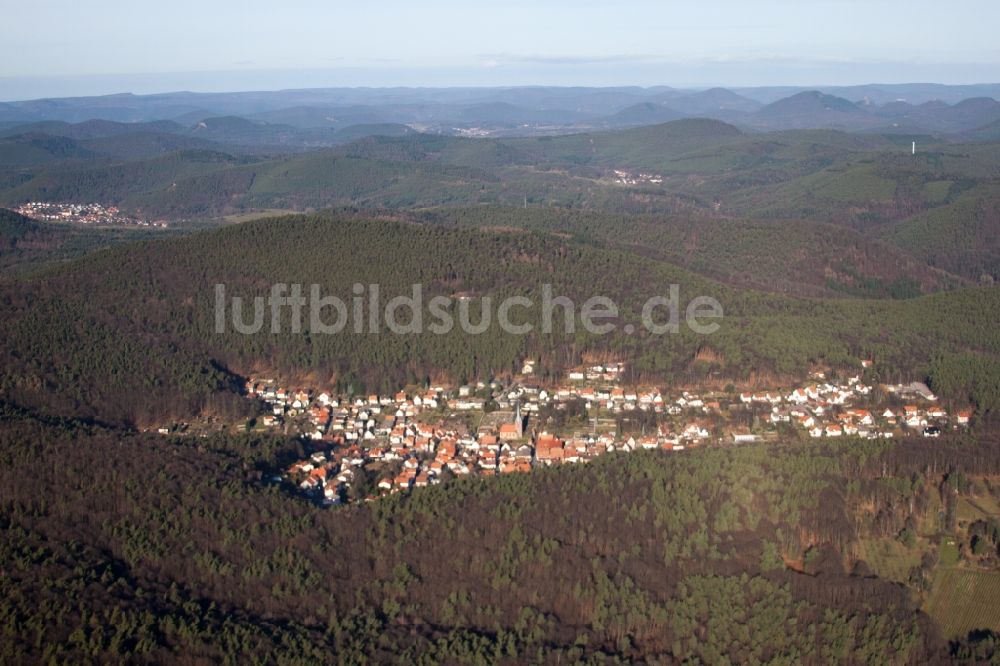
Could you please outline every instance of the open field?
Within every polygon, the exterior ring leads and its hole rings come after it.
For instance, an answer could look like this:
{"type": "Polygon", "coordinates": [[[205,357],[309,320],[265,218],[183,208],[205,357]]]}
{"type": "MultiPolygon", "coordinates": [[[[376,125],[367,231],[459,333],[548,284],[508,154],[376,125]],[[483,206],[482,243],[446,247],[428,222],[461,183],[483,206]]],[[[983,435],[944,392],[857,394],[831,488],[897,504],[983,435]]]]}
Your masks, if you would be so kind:
{"type": "Polygon", "coordinates": [[[949,567],[956,566],[959,561],[959,547],[955,539],[951,537],[945,537],[941,543],[939,551],[939,562],[944,567],[949,567]]]}
{"type": "Polygon", "coordinates": [[[920,564],[920,549],[910,549],[895,539],[873,539],[861,541],[859,555],[880,577],[902,583],[907,582],[911,570],[920,564]]]}
{"type": "Polygon", "coordinates": [[[956,568],[942,568],[936,575],[932,592],[926,603],[924,608],[939,624],[945,636],[949,638],[961,637],[976,629],[1000,630],[1000,573],[973,571],[956,568]]]}
{"type": "Polygon", "coordinates": [[[965,498],[960,499],[958,506],[958,520],[964,522],[972,522],[978,520],[986,520],[1000,516],[1000,510],[995,499],[986,495],[980,495],[982,496],[965,498]]]}

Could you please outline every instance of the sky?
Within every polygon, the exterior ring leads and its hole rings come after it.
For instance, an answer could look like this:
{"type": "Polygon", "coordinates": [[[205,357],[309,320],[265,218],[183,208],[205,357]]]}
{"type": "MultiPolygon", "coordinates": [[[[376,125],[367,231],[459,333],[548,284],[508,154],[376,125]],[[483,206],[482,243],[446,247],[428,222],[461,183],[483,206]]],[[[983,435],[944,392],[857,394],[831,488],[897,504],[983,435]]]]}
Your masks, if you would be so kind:
{"type": "Polygon", "coordinates": [[[4,18],[4,57],[0,59],[0,100],[126,92],[209,91],[355,86],[582,85],[666,85],[679,86],[838,85],[905,82],[978,83],[1000,81],[1000,3],[995,0],[604,0],[551,0],[488,2],[451,0],[285,1],[179,0],[155,3],[144,0],[0,0],[0,13],[4,18]]]}

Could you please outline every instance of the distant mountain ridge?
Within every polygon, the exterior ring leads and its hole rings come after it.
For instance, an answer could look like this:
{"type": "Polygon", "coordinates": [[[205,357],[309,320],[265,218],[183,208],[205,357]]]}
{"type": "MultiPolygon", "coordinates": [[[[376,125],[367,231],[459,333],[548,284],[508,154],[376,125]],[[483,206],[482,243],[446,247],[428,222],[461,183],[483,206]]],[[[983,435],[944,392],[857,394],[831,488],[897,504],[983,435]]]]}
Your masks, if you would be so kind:
{"type": "Polygon", "coordinates": [[[756,101],[738,94],[725,88],[716,87],[703,91],[679,97],[664,98],[663,103],[671,108],[688,115],[696,115],[721,111],[725,112],[752,113],[759,110],[763,105],[756,101]]]}
{"type": "Polygon", "coordinates": [[[407,125],[392,123],[358,124],[335,128],[304,128],[252,120],[237,116],[203,118],[189,127],[169,120],[129,123],[106,120],[90,120],[79,123],[69,123],[62,121],[41,121],[0,129],[0,166],[14,168],[34,166],[71,157],[87,158],[142,159],[183,150],[205,150],[237,154],[287,152],[298,152],[306,149],[338,146],[370,136],[396,137],[414,133],[407,125]]]}
{"type": "Polygon", "coordinates": [[[608,118],[609,124],[616,126],[643,125],[649,125],[668,122],[682,118],[684,114],[661,103],[647,101],[638,103],[619,111],[608,118]]]}
{"type": "Polygon", "coordinates": [[[756,126],[780,129],[811,129],[820,127],[838,129],[865,129],[878,126],[881,122],[848,100],[816,91],[805,91],[769,104],[758,111],[751,122],[756,126]]]}
{"type": "MultiPolygon", "coordinates": [[[[563,133],[664,122],[681,117],[709,117],[744,126],[771,129],[816,128],[862,130],[890,128],[941,133],[970,131],[996,120],[998,113],[989,102],[1000,98],[1000,84],[949,86],[934,84],[903,84],[899,85],[682,89],[663,87],[568,88],[550,87],[462,88],[321,89],[223,93],[173,93],[32,100],[0,103],[0,126],[53,120],[75,123],[96,119],[130,123],[170,120],[187,127],[206,118],[234,116],[302,129],[341,129],[349,125],[395,123],[445,133],[471,127],[532,133],[542,128],[563,133]]],[[[169,126],[148,129],[170,133],[169,126]]]]}

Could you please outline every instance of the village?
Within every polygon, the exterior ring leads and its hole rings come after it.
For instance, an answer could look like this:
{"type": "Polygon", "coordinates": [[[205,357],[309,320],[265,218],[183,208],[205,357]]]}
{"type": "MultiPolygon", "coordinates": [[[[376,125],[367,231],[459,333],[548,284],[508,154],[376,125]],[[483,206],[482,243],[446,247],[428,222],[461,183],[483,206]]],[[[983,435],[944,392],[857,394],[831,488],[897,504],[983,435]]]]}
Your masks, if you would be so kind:
{"type": "Polygon", "coordinates": [[[664,180],[663,176],[658,174],[632,171],[620,169],[613,170],[614,178],[614,183],[621,185],[662,184],[664,180]]]}
{"type": "Polygon", "coordinates": [[[15,209],[17,213],[35,220],[61,222],[92,225],[99,225],[157,227],[167,227],[165,222],[152,222],[127,215],[115,206],[107,206],[97,203],[76,204],[66,203],[28,202],[15,209]]]}
{"type": "MultiPolygon", "coordinates": [[[[546,387],[532,380],[535,362],[527,359],[516,380],[451,387],[430,385],[389,395],[342,395],[310,388],[286,389],[270,378],[250,378],[245,385],[248,399],[258,400],[264,412],[243,427],[248,430],[281,433],[301,439],[305,455],[271,481],[291,484],[304,494],[324,504],[344,504],[432,485],[457,477],[525,473],[542,466],[585,463],[605,454],[657,449],[674,452],[701,446],[741,445],[759,441],[847,438],[939,437],[943,432],[968,428],[973,410],[947,412],[924,383],[867,386],[860,373],[843,379],[829,378],[815,371],[800,387],[751,393],[681,391],[675,395],[653,387],[635,388],[621,385],[625,365],[614,363],[572,369],[558,386],[546,387]]],[[[176,432],[177,428],[160,428],[161,435],[176,432]]]]}

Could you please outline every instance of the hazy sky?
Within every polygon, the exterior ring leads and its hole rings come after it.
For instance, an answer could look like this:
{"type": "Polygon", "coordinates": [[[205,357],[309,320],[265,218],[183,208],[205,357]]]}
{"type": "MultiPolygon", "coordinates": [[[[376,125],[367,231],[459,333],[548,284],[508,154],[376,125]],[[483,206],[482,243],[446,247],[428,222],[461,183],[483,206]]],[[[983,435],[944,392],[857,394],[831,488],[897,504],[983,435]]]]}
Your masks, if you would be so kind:
{"type": "Polygon", "coordinates": [[[574,84],[579,85],[712,85],[839,84],[918,81],[964,83],[1000,81],[999,0],[633,0],[629,1],[553,0],[489,2],[441,0],[347,2],[192,0],[153,3],[142,0],[0,0],[4,25],[4,57],[0,59],[0,99],[132,91],[265,89],[322,86],[574,84]]]}

